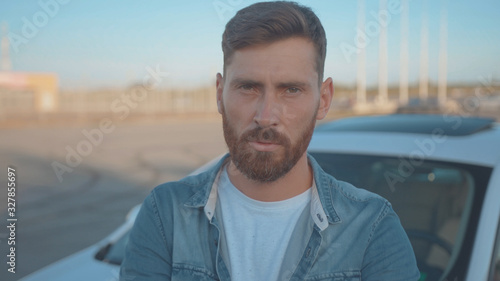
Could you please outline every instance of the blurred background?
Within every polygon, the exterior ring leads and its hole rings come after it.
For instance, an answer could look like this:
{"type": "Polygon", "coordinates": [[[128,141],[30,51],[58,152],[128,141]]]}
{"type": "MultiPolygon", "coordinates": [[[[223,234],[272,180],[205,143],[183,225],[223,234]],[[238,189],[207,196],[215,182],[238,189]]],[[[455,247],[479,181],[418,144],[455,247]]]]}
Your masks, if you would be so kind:
{"type": "MultiPolygon", "coordinates": [[[[99,241],[122,223],[128,210],[140,203],[153,187],[163,182],[179,179],[226,150],[215,100],[215,74],[222,71],[222,54],[220,43],[225,24],[239,9],[258,1],[242,0],[186,1],[134,1],[28,0],[0,2],[1,47],[0,52],[0,140],[1,186],[7,187],[7,165],[17,168],[16,218],[17,272],[15,277],[2,269],[0,280],[14,280],[99,241]]],[[[384,114],[397,112],[412,113],[452,114],[500,118],[500,16],[500,2],[494,0],[458,1],[381,0],[335,1],[304,0],[299,2],[312,8],[324,25],[328,42],[325,77],[332,77],[335,85],[335,97],[327,120],[356,115],[384,114]]],[[[0,227],[1,264],[6,263],[8,229],[0,227]]],[[[3,226],[7,217],[7,189],[2,187],[0,217],[3,226]]]]}

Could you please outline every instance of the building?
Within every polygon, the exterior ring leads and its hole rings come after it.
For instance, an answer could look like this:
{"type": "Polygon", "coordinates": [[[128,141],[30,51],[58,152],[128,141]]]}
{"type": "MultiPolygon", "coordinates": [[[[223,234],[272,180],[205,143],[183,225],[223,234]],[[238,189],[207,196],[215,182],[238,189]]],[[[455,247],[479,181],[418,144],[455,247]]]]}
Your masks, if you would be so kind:
{"type": "Polygon", "coordinates": [[[30,114],[29,115],[44,113],[48,113],[56,111],[58,107],[58,75],[50,73],[35,73],[15,72],[11,71],[11,62],[9,54],[9,42],[7,34],[7,26],[4,22],[2,26],[2,31],[3,35],[1,40],[0,81],[0,118],[30,114]]]}

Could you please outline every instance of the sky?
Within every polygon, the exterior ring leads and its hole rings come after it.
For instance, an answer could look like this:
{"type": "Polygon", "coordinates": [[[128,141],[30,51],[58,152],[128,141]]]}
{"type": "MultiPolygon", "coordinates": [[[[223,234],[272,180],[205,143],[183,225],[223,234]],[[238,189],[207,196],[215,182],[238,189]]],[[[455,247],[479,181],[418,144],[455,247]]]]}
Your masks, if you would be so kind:
{"type": "MultiPolygon", "coordinates": [[[[147,74],[148,67],[170,73],[162,83],[162,87],[196,87],[214,84],[216,73],[222,71],[221,37],[226,23],[240,9],[258,1],[242,0],[145,1],[115,0],[104,1],[92,0],[32,0],[16,1],[0,0],[0,21],[8,25],[12,70],[24,72],[49,72],[58,74],[61,89],[91,89],[125,87],[142,80],[147,74]]],[[[438,81],[438,66],[440,19],[444,10],[447,16],[447,75],[449,83],[467,83],[480,85],[481,81],[500,78],[500,0],[452,0],[435,1],[409,0],[410,13],[409,22],[409,83],[417,83],[419,75],[422,15],[426,14],[429,22],[429,81],[438,81]]],[[[328,43],[324,77],[332,77],[336,84],[354,86],[356,79],[356,55],[346,51],[345,45],[356,47],[355,40],[357,24],[357,0],[304,0],[298,2],[312,8],[321,20],[326,31],[328,43]]],[[[400,72],[401,14],[397,11],[387,9],[390,16],[387,21],[388,53],[388,78],[390,84],[397,84],[400,72]]],[[[375,31],[369,34],[366,49],[367,65],[367,82],[369,86],[377,85],[379,34],[375,31]]],[[[375,26],[384,23],[378,19],[379,0],[365,0],[365,24],[375,26]]],[[[387,0],[388,6],[392,3],[399,6],[400,0],[387,0]]]]}

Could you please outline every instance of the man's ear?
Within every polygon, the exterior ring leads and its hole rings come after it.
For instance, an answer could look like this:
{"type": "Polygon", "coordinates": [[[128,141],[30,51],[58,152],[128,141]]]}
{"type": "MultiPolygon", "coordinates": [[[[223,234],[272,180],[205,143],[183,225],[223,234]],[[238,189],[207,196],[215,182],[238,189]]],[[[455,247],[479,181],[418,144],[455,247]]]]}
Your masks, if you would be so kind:
{"type": "Polygon", "coordinates": [[[222,75],[219,73],[217,73],[216,78],[216,95],[218,111],[221,115],[222,113],[222,107],[221,103],[223,102],[222,98],[224,82],[222,75]]]}
{"type": "Polygon", "coordinates": [[[316,118],[317,120],[321,120],[326,117],[327,114],[330,108],[331,103],[334,92],[333,82],[331,77],[328,77],[322,84],[320,90],[320,103],[317,114],[316,118]]]}

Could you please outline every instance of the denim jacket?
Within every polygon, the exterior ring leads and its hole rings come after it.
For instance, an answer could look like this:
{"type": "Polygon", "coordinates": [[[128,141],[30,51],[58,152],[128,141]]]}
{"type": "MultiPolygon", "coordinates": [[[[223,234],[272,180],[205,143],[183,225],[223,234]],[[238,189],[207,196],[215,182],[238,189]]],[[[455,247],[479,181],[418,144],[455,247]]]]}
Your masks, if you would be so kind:
{"type": "MultiPolygon", "coordinates": [[[[389,202],[377,195],[338,180],[323,171],[314,159],[308,154],[309,163],[313,169],[314,181],[310,203],[302,214],[293,232],[283,262],[277,261],[276,266],[280,268],[279,280],[360,280],[369,281],[418,280],[420,275],[412,248],[407,236],[389,202]]],[[[211,169],[200,174],[187,177],[179,181],[166,183],[156,187],[144,201],[131,232],[120,274],[120,280],[198,280],[230,280],[230,268],[220,211],[218,207],[217,192],[218,178],[222,166],[229,159],[227,154],[211,169]]]]}

